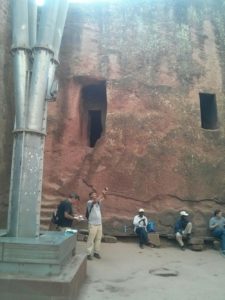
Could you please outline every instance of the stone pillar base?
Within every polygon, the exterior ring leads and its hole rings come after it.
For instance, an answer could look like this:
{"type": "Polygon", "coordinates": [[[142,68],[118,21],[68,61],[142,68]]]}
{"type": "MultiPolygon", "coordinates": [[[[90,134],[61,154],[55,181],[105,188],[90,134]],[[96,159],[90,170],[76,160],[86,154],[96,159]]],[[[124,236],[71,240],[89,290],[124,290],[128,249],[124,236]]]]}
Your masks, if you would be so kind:
{"type": "Polygon", "coordinates": [[[74,256],[63,268],[59,275],[55,275],[43,277],[33,276],[27,276],[16,274],[0,274],[0,282],[1,300],[73,300],[77,299],[80,287],[82,284],[86,276],[86,269],[87,265],[86,260],[86,254],[80,254],[74,256]]]}

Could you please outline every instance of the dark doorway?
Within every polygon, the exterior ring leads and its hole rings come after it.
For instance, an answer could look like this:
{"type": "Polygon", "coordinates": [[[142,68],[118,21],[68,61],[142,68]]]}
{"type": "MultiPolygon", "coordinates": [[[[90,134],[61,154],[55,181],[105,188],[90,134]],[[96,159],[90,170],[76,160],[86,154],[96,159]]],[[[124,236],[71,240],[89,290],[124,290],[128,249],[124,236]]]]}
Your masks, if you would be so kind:
{"type": "Polygon", "coordinates": [[[82,123],[82,128],[83,137],[85,142],[89,147],[94,148],[96,144],[96,142],[100,139],[103,134],[105,130],[105,125],[107,109],[106,81],[102,80],[99,81],[97,80],[94,81],[84,85],[81,91],[81,109],[82,117],[81,115],[82,123]]]}
{"type": "Polygon", "coordinates": [[[201,124],[202,128],[206,129],[210,129],[213,130],[218,129],[218,128],[217,107],[215,94],[200,93],[199,95],[200,99],[201,119],[201,124]]]}
{"type": "Polygon", "coordinates": [[[89,120],[88,121],[88,127],[89,135],[90,147],[94,147],[97,141],[101,136],[102,132],[102,121],[101,111],[99,110],[89,110],[88,115],[89,120]]]}

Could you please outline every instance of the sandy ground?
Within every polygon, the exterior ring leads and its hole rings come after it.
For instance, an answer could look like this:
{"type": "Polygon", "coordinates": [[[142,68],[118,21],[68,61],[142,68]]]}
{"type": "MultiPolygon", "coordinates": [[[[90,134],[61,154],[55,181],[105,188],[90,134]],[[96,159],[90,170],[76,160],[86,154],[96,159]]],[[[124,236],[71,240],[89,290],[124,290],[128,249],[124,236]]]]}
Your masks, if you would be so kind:
{"type": "MultiPolygon", "coordinates": [[[[133,300],[142,299],[177,300],[225,300],[225,258],[220,255],[218,251],[211,249],[206,250],[202,252],[194,252],[190,250],[182,251],[178,248],[169,246],[160,248],[150,248],[140,249],[135,242],[118,242],[114,244],[102,244],[102,259],[98,260],[88,261],[87,272],[87,278],[80,291],[79,300],[104,300],[109,299],[122,300],[126,299],[133,300]]],[[[85,243],[79,242],[77,246],[77,252],[85,251],[85,243]]]]}

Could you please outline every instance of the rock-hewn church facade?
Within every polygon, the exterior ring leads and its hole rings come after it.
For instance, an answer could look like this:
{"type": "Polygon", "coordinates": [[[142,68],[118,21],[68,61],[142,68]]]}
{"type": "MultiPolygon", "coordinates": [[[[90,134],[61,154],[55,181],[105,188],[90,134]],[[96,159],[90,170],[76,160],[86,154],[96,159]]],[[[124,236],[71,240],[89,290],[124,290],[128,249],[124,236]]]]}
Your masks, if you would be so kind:
{"type": "MultiPolygon", "coordinates": [[[[199,234],[205,233],[208,217],[215,208],[224,208],[225,204],[225,62],[225,0],[156,0],[122,0],[109,4],[71,4],[67,19],[63,37],[58,75],[60,86],[56,102],[48,103],[48,130],[46,138],[42,206],[42,222],[46,224],[56,203],[71,191],[76,191],[81,197],[79,212],[83,213],[88,194],[93,189],[101,191],[105,186],[109,186],[109,193],[103,208],[105,231],[119,235],[130,222],[139,207],[144,207],[147,215],[155,219],[160,230],[170,232],[178,211],[184,209],[189,211],[199,234]]],[[[3,227],[6,218],[11,158],[13,117],[12,80],[10,56],[10,22],[9,1],[4,1],[1,11],[0,48],[0,108],[1,114],[0,149],[1,157],[0,166],[1,186],[0,197],[1,221],[3,227]]]]}

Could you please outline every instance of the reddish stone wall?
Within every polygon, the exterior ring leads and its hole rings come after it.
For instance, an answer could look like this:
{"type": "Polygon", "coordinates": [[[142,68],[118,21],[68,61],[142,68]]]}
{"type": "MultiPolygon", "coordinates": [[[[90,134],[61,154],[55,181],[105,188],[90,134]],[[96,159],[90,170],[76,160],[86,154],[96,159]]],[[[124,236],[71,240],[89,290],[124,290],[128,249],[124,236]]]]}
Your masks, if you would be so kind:
{"type": "Polygon", "coordinates": [[[49,127],[46,145],[43,205],[43,215],[47,216],[53,205],[68,191],[74,190],[81,195],[80,209],[83,214],[88,194],[92,186],[100,191],[104,186],[109,186],[109,194],[104,206],[105,230],[112,233],[123,232],[124,224],[128,225],[139,207],[144,207],[149,215],[157,220],[159,229],[170,231],[178,210],[185,209],[191,212],[194,224],[198,226],[198,233],[205,232],[209,215],[215,207],[224,207],[225,200],[224,179],[225,164],[224,155],[224,59],[223,55],[225,39],[220,31],[224,22],[220,12],[222,2],[209,1],[206,6],[205,1],[162,1],[146,1],[123,1],[114,5],[91,5],[87,6],[71,5],[63,39],[59,76],[61,80],[61,87],[57,102],[49,104],[49,127]],[[87,146],[87,133],[82,128],[83,121],[80,109],[82,104],[81,90],[84,85],[103,79],[107,81],[107,114],[104,134],[93,149],[87,146]],[[216,94],[220,128],[215,131],[201,129],[199,92],[216,94]]]}
{"type": "MultiPolygon", "coordinates": [[[[84,213],[84,209],[88,194],[93,187],[100,191],[106,185],[110,189],[108,197],[103,209],[105,220],[105,230],[112,233],[124,231],[124,225],[130,225],[134,214],[140,206],[145,208],[149,216],[156,219],[159,229],[170,231],[178,210],[185,209],[191,212],[193,220],[200,233],[205,231],[208,217],[215,207],[224,207],[225,199],[224,123],[225,49],[225,22],[223,14],[223,0],[194,1],[182,0],[123,0],[114,4],[71,5],[64,33],[58,76],[60,80],[60,89],[57,101],[49,104],[48,123],[48,135],[46,140],[42,211],[42,222],[46,225],[57,202],[70,191],[74,190],[81,195],[80,212],[84,213]],[[82,96],[82,89],[90,84],[96,84],[106,80],[107,98],[105,128],[104,134],[94,147],[89,147],[87,130],[88,124],[82,96]],[[213,131],[201,129],[199,92],[216,94],[219,124],[219,129],[213,131]]],[[[0,69],[0,106],[2,114],[0,140],[1,161],[0,165],[1,185],[0,204],[1,222],[5,224],[8,196],[12,141],[11,131],[13,122],[11,89],[12,85],[9,51],[10,46],[9,1],[3,1],[1,6],[0,53],[0,64],[5,67],[0,69]]]]}

